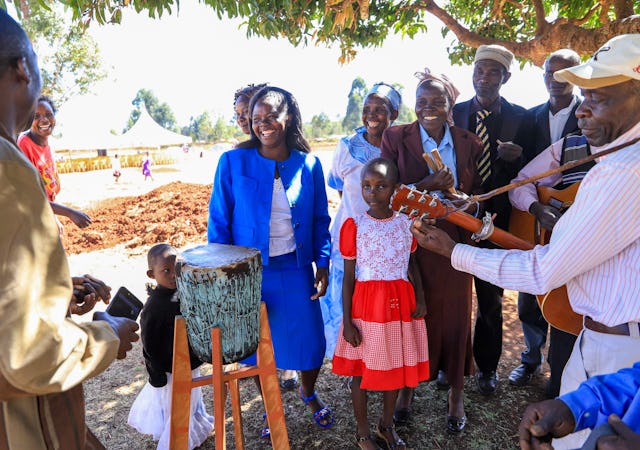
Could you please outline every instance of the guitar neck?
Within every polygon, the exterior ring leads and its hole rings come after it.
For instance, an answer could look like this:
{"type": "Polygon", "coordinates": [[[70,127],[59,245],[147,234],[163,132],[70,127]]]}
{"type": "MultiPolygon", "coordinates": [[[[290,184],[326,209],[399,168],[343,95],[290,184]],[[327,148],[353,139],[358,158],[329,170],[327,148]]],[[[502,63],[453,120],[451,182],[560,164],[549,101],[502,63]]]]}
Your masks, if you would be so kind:
{"type": "MultiPolygon", "coordinates": [[[[532,244],[518,237],[499,228],[495,227],[492,233],[488,238],[488,240],[501,247],[508,249],[528,250],[533,248],[532,244]]],[[[482,221],[466,213],[458,211],[455,211],[443,218],[448,221],[465,229],[471,232],[476,232],[480,230],[483,225],[482,221]]]]}

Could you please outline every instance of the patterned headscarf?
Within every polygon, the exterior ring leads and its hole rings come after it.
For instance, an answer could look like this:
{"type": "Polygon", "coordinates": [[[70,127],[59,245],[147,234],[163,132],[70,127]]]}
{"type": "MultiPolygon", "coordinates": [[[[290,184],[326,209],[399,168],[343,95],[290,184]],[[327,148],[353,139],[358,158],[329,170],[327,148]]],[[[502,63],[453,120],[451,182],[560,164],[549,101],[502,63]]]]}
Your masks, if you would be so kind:
{"type": "Polygon", "coordinates": [[[400,107],[401,103],[401,96],[399,92],[392,86],[383,82],[379,82],[375,84],[367,94],[365,98],[370,95],[374,94],[387,99],[391,105],[395,112],[399,112],[400,107]]]}
{"type": "Polygon", "coordinates": [[[436,75],[431,73],[430,68],[425,68],[423,72],[416,72],[414,75],[419,79],[418,88],[426,81],[436,81],[440,83],[444,86],[446,94],[449,99],[450,104],[447,121],[451,127],[454,125],[453,116],[453,107],[460,93],[458,89],[454,86],[452,82],[446,75],[442,74],[436,75]]]}

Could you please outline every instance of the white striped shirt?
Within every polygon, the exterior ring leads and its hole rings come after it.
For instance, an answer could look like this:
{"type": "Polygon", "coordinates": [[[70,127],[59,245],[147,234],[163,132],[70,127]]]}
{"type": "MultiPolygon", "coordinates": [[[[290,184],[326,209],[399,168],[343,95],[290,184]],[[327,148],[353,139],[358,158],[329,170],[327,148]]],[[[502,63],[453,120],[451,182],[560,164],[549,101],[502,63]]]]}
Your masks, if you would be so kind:
{"type": "MultiPolygon", "coordinates": [[[[629,322],[640,322],[640,142],[604,157],[590,170],[580,186],[574,203],[556,224],[549,245],[537,246],[531,251],[483,249],[462,244],[455,245],[451,260],[455,269],[471,273],[491,283],[509,289],[537,294],[543,294],[566,283],[570,302],[574,310],[608,326],[629,322]]],[[[599,148],[591,147],[592,152],[596,153],[640,136],[640,122],[609,145],[599,148]]]]}

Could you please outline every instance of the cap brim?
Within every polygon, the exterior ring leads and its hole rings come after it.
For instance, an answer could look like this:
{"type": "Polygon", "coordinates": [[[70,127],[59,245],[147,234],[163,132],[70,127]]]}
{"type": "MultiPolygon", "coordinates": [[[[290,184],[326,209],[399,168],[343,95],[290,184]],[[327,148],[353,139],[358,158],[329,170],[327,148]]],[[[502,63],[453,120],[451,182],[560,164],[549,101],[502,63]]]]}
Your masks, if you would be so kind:
{"type": "Polygon", "coordinates": [[[581,88],[592,89],[609,86],[625,82],[633,79],[623,75],[616,74],[608,75],[603,69],[595,69],[587,63],[580,65],[560,70],[554,73],[555,80],[562,82],[568,82],[581,88]]]}

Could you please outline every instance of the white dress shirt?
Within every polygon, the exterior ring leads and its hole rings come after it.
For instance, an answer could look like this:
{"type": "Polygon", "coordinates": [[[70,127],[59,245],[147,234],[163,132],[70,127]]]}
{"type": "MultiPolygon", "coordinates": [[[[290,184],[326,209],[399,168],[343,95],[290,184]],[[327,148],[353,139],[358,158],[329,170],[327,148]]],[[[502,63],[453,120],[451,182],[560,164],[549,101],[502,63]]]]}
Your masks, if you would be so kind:
{"type": "MultiPolygon", "coordinates": [[[[566,284],[572,309],[608,326],[640,321],[640,142],[604,157],[591,169],[583,180],[573,205],[557,222],[549,244],[529,251],[509,250],[490,250],[459,244],[455,246],[451,260],[455,269],[471,273],[494,284],[510,289],[537,294],[542,294],[566,284]]],[[[640,122],[607,146],[590,148],[594,154],[640,136],[640,122]]]]}

